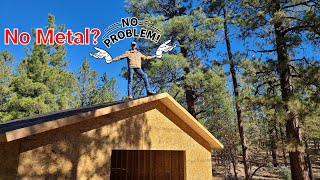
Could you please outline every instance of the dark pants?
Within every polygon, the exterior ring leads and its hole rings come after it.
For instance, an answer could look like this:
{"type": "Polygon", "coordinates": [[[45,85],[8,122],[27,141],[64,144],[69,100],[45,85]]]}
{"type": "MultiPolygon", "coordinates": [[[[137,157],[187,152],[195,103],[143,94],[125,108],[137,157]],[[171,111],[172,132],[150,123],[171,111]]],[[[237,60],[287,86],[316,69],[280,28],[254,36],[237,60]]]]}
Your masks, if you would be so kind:
{"type": "Polygon", "coordinates": [[[140,68],[129,68],[128,71],[129,71],[128,86],[128,96],[132,95],[132,85],[133,75],[135,71],[143,80],[145,84],[145,89],[146,87],[147,92],[150,91],[150,86],[148,81],[148,77],[146,73],[140,68]]]}

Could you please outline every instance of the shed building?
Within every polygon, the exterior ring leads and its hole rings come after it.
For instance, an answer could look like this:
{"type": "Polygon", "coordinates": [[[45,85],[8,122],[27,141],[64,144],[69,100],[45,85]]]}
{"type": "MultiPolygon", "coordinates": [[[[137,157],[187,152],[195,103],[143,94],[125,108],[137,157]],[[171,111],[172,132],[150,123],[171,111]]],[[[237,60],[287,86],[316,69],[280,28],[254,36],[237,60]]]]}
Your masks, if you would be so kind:
{"type": "Polygon", "coordinates": [[[124,180],[128,179],[149,180],[212,180],[212,171],[211,150],[223,148],[223,145],[177,102],[167,93],[144,97],[131,100],[121,101],[66,110],[15,120],[0,124],[0,179],[115,179],[124,180]]]}

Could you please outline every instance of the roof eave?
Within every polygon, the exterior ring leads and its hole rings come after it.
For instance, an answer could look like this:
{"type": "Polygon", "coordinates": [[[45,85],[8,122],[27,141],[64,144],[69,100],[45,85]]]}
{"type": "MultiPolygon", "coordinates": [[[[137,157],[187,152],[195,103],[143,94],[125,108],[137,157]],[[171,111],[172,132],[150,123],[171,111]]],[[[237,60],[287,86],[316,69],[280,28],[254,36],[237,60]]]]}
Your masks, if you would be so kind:
{"type": "Polygon", "coordinates": [[[196,132],[205,140],[209,143],[211,149],[223,149],[223,144],[218,140],[201,124],[184,108],[176,101],[169,95],[167,95],[167,97],[160,100],[163,104],[167,106],[170,110],[177,114],[180,118],[184,120],[184,122],[196,132]]]}

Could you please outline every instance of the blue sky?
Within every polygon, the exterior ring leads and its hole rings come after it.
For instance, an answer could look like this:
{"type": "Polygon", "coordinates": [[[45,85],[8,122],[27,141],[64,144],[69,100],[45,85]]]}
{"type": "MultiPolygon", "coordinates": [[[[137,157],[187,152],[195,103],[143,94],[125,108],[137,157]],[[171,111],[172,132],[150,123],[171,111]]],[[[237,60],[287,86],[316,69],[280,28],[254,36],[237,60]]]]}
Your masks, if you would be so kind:
{"type": "MultiPolygon", "coordinates": [[[[39,0],[24,1],[13,0],[2,2],[2,9],[0,17],[0,38],[2,42],[0,44],[0,51],[6,50],[6,49],[13,53],[17,64],[20,62],[21,58],[26,57],[23,45],[4,45],[4,29],[9,27],[13,32],[13,28],[18,28],[20,33],[24,31],[30,33],[32,28],[46,28],[48,14],[50,13],[55,15],[55,24],[58,25],[65,24],[66,29],[70,29],[74,32],[84,32],[85,27],[95,28],[95,27],[100,29],[102,34],[100,35],[97,46],[106,49],[102,41],[102,36],[105,28],[125,17],[130,17],[130,15],[125,12],[125,1],[106,1],[98,0],[91,3],[79,3],[79,1],[48,1],[45,3],[39,0]]],[[[98,72],[100,77],[106,71],[109,77],[115,77],[117,80],[117,86],[120,91],[120,97],[126,95],[127,81],[119,75],[122,67],[126,66],[126,60],[124,60],[109,64],[105,63],[102,59],[98,60],[89,56],[89,52],[96,52],[92,47],[96,46],[91,43],[90,45],[66,45],[67,51],[67,57],[70,61],[68,69],[75,72],[80,66],[83,61],[84,57],[88,58],[91,67],[98,72]]],[[[113,45],[108,51],[113,57],[120,55],[130,47],[130,43],[133,39],[125,39],[113,45]]],[[[224,45],[220,45],[215,51],[224,51],[224,45]]],[[[211,55],[209,59],[214,59],[211,55]]],[[[33,43],[29,43],[28,47],[33,43]]]]}
{"type": "MultiPolygon", "coordinates": [[[[70,29],[74,32],[84,32],[85,27],[95,28],[99,28],[102,34],[99,37],[97,46],[106,49],[102,41],[102,36],[105,28],[125,17],[130,17],[130,15],[125,12],[125,1],[108,1],[98,0],[87,3],[79,3],[79,1],[45,1],[35,0],[25,1],[11,0],[9,1],[3,1],[0,16],[0,38],[2,42],[0,44],[0,51],[8,50],[14,54],[16,60],[16,64],[24,57],[26,56],[23,45],[4,45],[4,28],[10,28],[8,29],[19,28],[20,32],[25,31],[31,33],[31,28],[44,28],[47,24],[47,18],[49,13],[54,14],[56,18],[55,23],[58,25],[65,24],[67,29],[70,29]]],[[[117,86],[120,92],[120,97],[126,95],[127,81],[119,75],[122,67],[126,66],[126,60],[119,61],[114,63],[108,64],[103,60],[98,60],[89,56],[89,52],[96,52],[92,47],[96,46],[91,43],[90,45],[66,45],[67,51],[67,57],[70,61],[68,69],[75,72],[80,66],[83,61],[84,57],[87,57],[92,68],[98,72],[100,77],[106,71],[109,77],[115,77],[117,80],[117,86]]],[[[130,42],[134,39],[125,39],[113,45],[108,51],[113,57],[120,55],[130,47],[130,42]]],[[[225,43],[218,43],[216,48],[209,55],[210,60],[218,58],[217,53],[226,53],[225,43]]],[[[231,43],[233,51],[241,50],[245,50],[244,42],[233,39],[232,44],[231,43]]],[[[312,52],[310,46],[306,45],[306,50],[303,50],[301,56],[312,54],[315,56],[319,55],[319,52],[312,52]]],[[[245,43],[251,44],[253,49],[255,49],[254,45],[255,41],[251,39],[245,43]]],[[[238,30],[232,29],[230,34],[233,34],[238,30]]],[[[227,71],[228,66],[225,66],[227,71]]]]}
{"type": "MultiPolygon", "coordinates": [[[[79,3],[79,1],[49,1],[45,2],[38,0],[22,1],[14,0],[2,2],[2,9],[0,17],[0,38],[2,42],[0,44],[0,51],[7,50],[13,53],[17,64],[20,62],[21,58],[26,57],[23,45],[4,45],[4,29],[9,27],[13,32],[13,28],[18,28],[20,33],[24,31],[30,33],[32,28],[44,28],[47,24],[47,18],[49,13],[55,15],[55,24],[58,25],[65,24],[66,29],[70,29],[74,32],[84,32],[85,27],[95,28],[95,27],[100,29],[102,34],[99,37],[97,46],[106,49],[102,41],[103,32],[105,28],[125,17],[130,17],[130,15],[125,12],[125,1],[107,1],[99,0],[89,3],[79,3]]],[[[126,95],[127,90],[127,81],[123,78],[120,75],[121,68],[126,66],[126,60],[119,61],[114,63],[108,64],[102,59],[98,60],[89,56],[89,52],[96,52],[92,47],[96,46],[91,43],[90,45],[66,45],[67,51],[67,58],[70,62],[67,68],[74,72],[78,69],[83,61],[84,57],[88,58],[91,67],[98,72],[100,77],[106,71],[109,77],[115,77],[117,80],[117,86],[120,92],[120,97],[126,95]]],[[[131,39],[125,39],[113,45],[108,51],[113,57],[120,55],[130,47],[130,42],[134,39],[130,38],[131,39]]],[[[213,51],[217,52],[225,52],[225,45],[221,44],[213,51]]],[[[245,47],[238,42],[233,43],[237,48],[241,48],[245,47]]],[[[216,57],[214,53],[210,53],[209,59],[213,59],[216,57]]],[[[31,43],[26,46],[30,47],[31,43]]]]}
{"type": "MultiPolygon", "coordinates": [[[[80,3],[80,1],[46,1],[46,2],[38,0],[25,1],[11,0],[11,1],[2,1],[2,7],[0,18],[0,38],[2,42],[0,44],[0,51],[6,50],[6,49],[13,53],[17,63],[24,57],[26,56],[23,45],[4,45],[4,29],[7,28],[13,30],[13,28],[18,28],[20,32],[25,31],[31,34],[31,28],[44,28],[47,24],[47,18],[49,13],[54,14],[56,18],[56,25],[65,24],[67,29],[71,29],[74,33],[78,31],[83,32],[85,27],[95,28],[96,27],[100,29],[102,33],[104,29],[113,23],[117,22],[124,17],[129,17],[124,8],[126,2],[122,1],[94,1],[87,3],[80,3]]],[[[67,51],[67,57],[70,61],[68,68],[69,70],[76,71],[80,66],[83,61],[84,57],[87,57],[92,68],[96,70],[101,75],[105,72],[107,72],[109,77],[116,76],[118,88],[121,92],[121,96],[125,94],[127,85],[127,81],[119,76],[122,67],[126,66],[126,62],[125,60],[114,63],[108,64],[103,60],[98,60],[89,56],[89,52],[95,52],[93,43],[89,45],[66,45],[67,51]]],[[[125,39],[113,45],[108,51],[114,57],[121,54],[130,47],[130,43],[133,39],[125,39]]],[[[97,46],[106,49],[100,35],[97,46]]]]}

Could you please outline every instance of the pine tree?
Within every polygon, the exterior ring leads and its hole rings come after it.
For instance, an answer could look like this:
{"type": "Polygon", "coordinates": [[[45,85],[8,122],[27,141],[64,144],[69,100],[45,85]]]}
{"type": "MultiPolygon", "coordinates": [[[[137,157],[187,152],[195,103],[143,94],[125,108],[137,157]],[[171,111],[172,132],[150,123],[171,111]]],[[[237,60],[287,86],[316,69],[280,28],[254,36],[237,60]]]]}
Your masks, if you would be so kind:
{"type": "Polygon", "coordinates": [[[231,75],[233,93],[234,95],[236,115],[238,124],[238,129],[242,150],[242,154],[245,173],[246,180],[251,178],[251,166],[249,160],[249,149],[247,145],[247,141],[246,139],[244,125],[243,108],[241,108],[241,101],[240,88],[238,76],[236,72],[237,64],[231,45],[232,39],[230,33],[230,27],[235,26],[236,22],[235,20],[236,10],[239,6],[237,2],[231,0],[229,1],[213,1],[207,0],[209,1],[203,1],[203,6],[206,13],[208,17],[212,17],[217,16],[222,18],[223,20],[224,43],[226,50],[227,54],[227,58],[224,62],[229,65],[229,71],[231,75]]]}
{"type": "Polygon", "coordinates": [[[239,143],[239,138],[236,133],[237,133],[237,128],[235,111],[233,105],[233,98],[228,90],[227,79],[226,74],[224,73],[221,65],[213,65],[209,67],[206,73],[203,77],[205,79],[199,80],[205,83],[201,85],[204,86],[203,98],[202,101],[203,105],[200,109],[206,110],[202,115],[202,120],[210,132],[215,133],[216,137],[224,144],[224,149],[218,152],[217,152],[225,165],[225,174],[230,175],[230,163],[232,164],[235,177],[237,179],[237,147],[239,143]]]}
{"type": "Polygon", "coordinates": [[[116,88],[116,80],[113,76],[110,80],[105,72],[98,82],[97,79],[98,73],[90,67],[89,62],[87,58],[84,58],[84,61],[79,69],[77,73],[78,85],[79,83],[78,95],[80,106],[85,106],[94,104],[98,104],[110,102],[116,100],[119,93],[118,92],[116,88]]]}
{"type": "Polygon", "coordinates": [[[4,122],[9,120],[13,118],[7,111],[7,104],[10,99],[12,95],[12,90],[11,85],[13,77],[14,79],[13,69],[14,59],[13,54],[12,54],[7,50],[0,52],[0,121],[4,122]]]}
{"type": "Polygon", "coordinates": [[[110,80],[108,77],[106,71],[101,78],[100,76],[100,82],[98,83],[97,90],[97,95],[93,100],[93,102],[98,104],[103,103],[111,102],[116,100],[118,95],[119,95],[118,91],[116,89],[116,80],[113,76],[110,80]]]}
{"type": "Polygon", "coordinates": [[[262,38],[261,43],[263,49],[255,52],[275,53],[269,59],[273,58],[276,65],[276,71],[279,78],[279,82],[282,101],[282,107],[286,114],[285,120],[286,124],[286,132],[289,154],[291,171],[293,179],[308,179],[308,173],[304,160],[303,135],[301,129],[303,117],[296,107],[300,102],[295,93],[299,87],[293,82],[298,78],[302,78],[294,75],[295,68],[292,65],[296,58],[298,49],[302,44],[312,42],[311,44],[318,44],[319,40],[319,4],[315,1],[299,1],[293,0],[284,2],[279,0],[273,1],[267,1],[261,2],[253,0],[242,1],[241,16],[241,22],[243,26],[243,36],[249,37],[262,38]],[[267,50],[267,46],[272,46],[273,48],[267,50]],[[305,36],[308,42],[304,42],[305,36]],[[266,38],[270,38],[269,42],[266,38]]]}
{"type": "MultiPolygon", "coordinates": [[[[34,42],[30,49],[26,48],[27,57],[22,59],[18,66],[17,75],[12,81],[13,94],[8,103],[7,104],[7,111],[10,115],[11,119],[29,116],[68,108],[75,107],[75,92],[76,82],[73,74],[66,69],[67,63],[68,62],[65,58],[66,51],[64,47],[56,44],[52,45],[36,45],[34,42]]],[[[47,28],[53,28],[59,31],[63,31],[64,26],[57,27],[54,23],[55,17],[49,13],[48,20],[48,24],[47,28]]],[[[33,34],[35,37],[35,30],[33,30],[33,34]]]]}
{"type": "Polygon", "coordinates": [[[98,95],[97,86],[97,79],[96,81],[98,74],[96,71],[92,70],[89,64],[89,62],[87,58],[84,58],[84,61],[79,69],[77,76],[79,87],[79,94],[80,106],[85,106],[94,104],[96,100],[98,95]]]}
{"type": "Polygon", "coordinates": [[[259,141],[266,145],[267,149],[271,151],[273,167],[278,167],[277,152],[279,138],[279,134],[278,125],[282,123],[276,114],[282,114],[281,107],[281,100],[279,90],[279,85],[277,85],[278,78],[275,69],[275,64],[271,61],[264,61],[260,58],[254,58],[250,59],[247,59],[241,62],[244,70],[243,76],[248,77],[245,83],[247,84],[251,84],[253,88],[247,95],[250,100],[249,103],[253,105],[250,111],[254,112],[256,117],[252,123],[259,122],[259,126],[262,126],[266,131],[267,139],[266,141],[265,134],[259,141]]]}
{"type": "MultiPolygon", "coordinates": [[[[197,106],[201,103],[200,92],[202,91],[197,91],[198,84],[194,87],[190,86],[190,84],[186,83],[188,77],[192,77],[189,73],[193,74],[197,73],[201,66],[204,66],[202,58],[206,58],[206,52],[214,47],[214,46],[218,40],[216,33],[221,29],[221,18],[207,18],[202,9],[198,6],[193,6],[193,1],[173,1],[169,0],[165,1],[155,0],[149,0],[141,2],[131,0],[127,2],[127,11],[133,15],[142,19],[147,19],[153,22],[155,26],[161,30],[162,34],[160,42],[170,39],[174,42],[178,43],[178,55],[168,56],[166,58],[172,61],[178,60],[172,64],[166,63],[166,65],[174,65],[171,67],[161,67],[163,70],[167,68],[172,70],[170,76],[164,76],[160,73],[150,74],[151,79],[155,79],[161,86],[156,88],[163,89],[169,87],[178,90],[177,93],[182,91],[186,108],[195,117],[201,113],[197,106]],[[182,58],[184,62],[180,67],[182,58]],[[175,63],[179,65],[179,67],[175,67],[175,63]],[[179,74],[179,77],[174,75],[179,74]]],[[[156,48],[156,45],[143,41],[145,46],[149,49],[156,48]]],[[[157,67],[161,63],[155,62],[157,67]]],[[[174,96],[178,96],[179,94],[174,94],[174,96]]],[[[165,61],[165,57],[162,61],[165,61]]]]}

